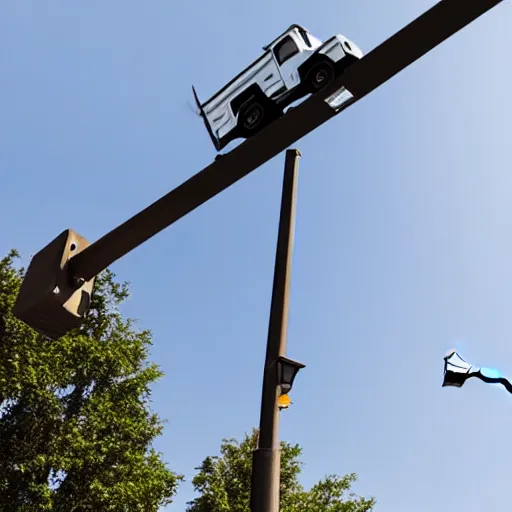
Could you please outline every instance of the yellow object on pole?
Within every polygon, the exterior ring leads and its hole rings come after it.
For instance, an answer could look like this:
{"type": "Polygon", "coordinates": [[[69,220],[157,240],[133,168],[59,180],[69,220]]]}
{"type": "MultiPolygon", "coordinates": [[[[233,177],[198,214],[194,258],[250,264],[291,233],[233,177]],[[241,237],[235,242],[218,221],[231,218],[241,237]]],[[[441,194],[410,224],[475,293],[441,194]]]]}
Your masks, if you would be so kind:
{"type": "Polygon", "coordinates": [[[288,409],[291,404],[292,403],[290,398],[287,394],[283,394],[279,396],[278,401],[278,407],[280,410],[283,409],[288,409]]]}

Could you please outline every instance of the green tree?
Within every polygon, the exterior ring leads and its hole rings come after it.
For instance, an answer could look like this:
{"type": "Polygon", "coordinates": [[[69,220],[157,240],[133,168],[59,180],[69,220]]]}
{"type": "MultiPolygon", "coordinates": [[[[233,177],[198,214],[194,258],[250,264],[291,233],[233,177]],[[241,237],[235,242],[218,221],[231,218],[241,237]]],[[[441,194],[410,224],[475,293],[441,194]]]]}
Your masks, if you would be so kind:
{"type": "MultiPolygon", "coordinates": [[[[210,456],[205,458],[192,481],[195,489],[199,496],[188,504],[187,512],[250,512],[249,506],[251,479],[252,452],[257,446],[258,431],[254,429],[250,435],[246,435],[241,442],[234,439],[224,439],[221,445],[220,456],[210,456]]],[[[349,491],[356,480],[356,474],[350,474],[342,477],[335,475],[328,475],[309,490],[305,490],[298,481],[301,470],[300,454],[301,450],[300,446],[281,442],[281,467],[280,506],[281,512],[371,512],[375,504],[374,498],[362,498],[349,491]]]]}
{"type": "Polygon", "coordinates": [[[12,309],[25,271],[14,266],[17,255],[14,251],[0,261],[0,510],[12,512],[52,511],[59,512],[106,512],[157,511],[160,506],[170,503],[181,478],[168,469],[152,446],[153,441],[162,431],[161,421],[149,408],[151,384],[162,375],[157,366],[146,361],[152,340],[150,332],[136,330],[131,320],[122,318],[118,307],[128,296],[127,285],[117,283],[113,274],[107,270],[98,278],[87,318],[80,328],[56,341],[49,341],[15,318],[12,309]]]}

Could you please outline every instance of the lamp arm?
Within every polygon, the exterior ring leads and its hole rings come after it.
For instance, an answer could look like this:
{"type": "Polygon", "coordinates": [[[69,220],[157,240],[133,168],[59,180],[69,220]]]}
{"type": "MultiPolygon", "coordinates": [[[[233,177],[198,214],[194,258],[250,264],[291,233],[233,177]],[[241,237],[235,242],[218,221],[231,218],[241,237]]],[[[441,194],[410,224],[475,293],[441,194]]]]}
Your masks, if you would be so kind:
{"type": "Polygon", "coordinates": [[[493,384],[500,384],[504,386],[508,392],[512,394],[512,383],[507,379],[503,377],[494,377],[496,378],[485,376],[481,372],[479,368],[478,371],[472,372],[467,374],[467,379],[474,377],[476,377],[482,381],[486,383],[493,384]]]}
{"type": "Polygon", "coordinates": [[[477,373],[471,374],[467,377],[473,377],[473,376],[477,377],[481,380],[486,383],[494,384],[498,384],[498,383],[504,386],[508,392],[512,394],[512,385],[509,380],[503,377],[491,378],[493,377],[488,377],[482,374],[480,370],[477,373]]]}

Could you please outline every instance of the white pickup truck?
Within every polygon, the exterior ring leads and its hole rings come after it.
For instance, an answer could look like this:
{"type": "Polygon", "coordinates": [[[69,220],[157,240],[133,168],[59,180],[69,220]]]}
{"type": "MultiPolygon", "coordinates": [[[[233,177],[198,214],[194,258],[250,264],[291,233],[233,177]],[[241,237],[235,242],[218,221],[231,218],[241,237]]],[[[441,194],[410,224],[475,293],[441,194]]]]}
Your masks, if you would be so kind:
{"type": "Polygon", "coordinates": [[[353,42],[341,35],[335,35],[323,43],[301,26],[294,24],[265,47],[262,55],[203,104],[199,101],[195,88],[192,88],[197,106],[216,149],[219,151],[236,138],[249,138],[284,113],[284,109],[295,101],[319,90],[344,71],[355,61],[362,58],[363,53],[353,42]]]}

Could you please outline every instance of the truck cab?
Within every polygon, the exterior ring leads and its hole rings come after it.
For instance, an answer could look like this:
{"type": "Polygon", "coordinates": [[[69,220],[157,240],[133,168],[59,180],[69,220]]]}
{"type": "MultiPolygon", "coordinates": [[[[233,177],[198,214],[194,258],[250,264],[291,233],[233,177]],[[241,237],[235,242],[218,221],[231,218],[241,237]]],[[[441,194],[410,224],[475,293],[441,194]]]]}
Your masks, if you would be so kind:
{"type": "Polygon", "coordinates": [[[298,85],[300,81],[297,70],[323,43],[307,31],[302,26],[294,25],[262,49],[265,51],[272,51],[278,66],[281,77],[287,89],[289,90],[298,85]]]}
{"type": "Polygon", "coordinates": [[[258,132],[274,120],[284,114],[285,108],[295,101],[320,90],[337,76],[345,71],[348,66],[363,56],[360,49],[343,35],[336,35],[323,42],[318,39],[302,26],[294,24],[263,48],[263,54],[205,102],[201,103],[194,88],[194,94],[197,106],[216,149],[220,150],[233,140],[240,137],[248,138],[258,132]]]}

